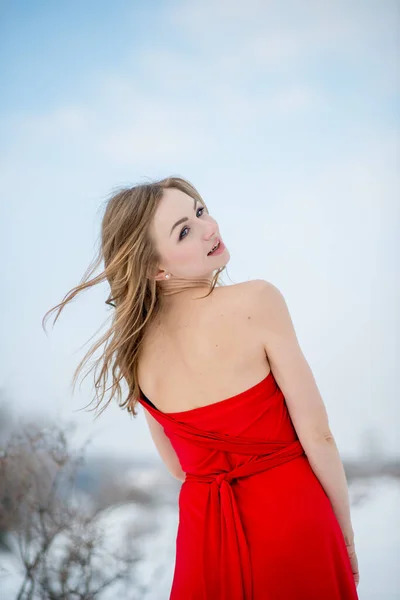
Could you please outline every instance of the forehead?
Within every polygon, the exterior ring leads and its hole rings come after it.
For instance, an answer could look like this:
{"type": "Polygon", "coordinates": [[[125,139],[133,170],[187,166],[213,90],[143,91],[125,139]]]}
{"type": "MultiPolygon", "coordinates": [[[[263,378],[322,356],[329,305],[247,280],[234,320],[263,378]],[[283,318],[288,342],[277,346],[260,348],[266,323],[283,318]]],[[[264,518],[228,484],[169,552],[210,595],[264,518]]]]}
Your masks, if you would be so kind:
{"type": "Polygon", "coordinates": [[[163,191],[163,195],[158,207],[160,213],[164,212],[168,212],[172,214],[173,211],[183,209],[193,208],[195,201],[191,196],[180,190],[175,188],[168,188],[163,191]]]}
{"type": "Polygon", "coordinates": [[[196,202],[192,197],[178,189],[173,188],[169,188],[164,190],[162,198],[160,200],[155,213],[153,222],[153,226],[155,233],[169,233],[172,226],[176,221],[184,217],[190,218],[194,209],[196,202]]]}

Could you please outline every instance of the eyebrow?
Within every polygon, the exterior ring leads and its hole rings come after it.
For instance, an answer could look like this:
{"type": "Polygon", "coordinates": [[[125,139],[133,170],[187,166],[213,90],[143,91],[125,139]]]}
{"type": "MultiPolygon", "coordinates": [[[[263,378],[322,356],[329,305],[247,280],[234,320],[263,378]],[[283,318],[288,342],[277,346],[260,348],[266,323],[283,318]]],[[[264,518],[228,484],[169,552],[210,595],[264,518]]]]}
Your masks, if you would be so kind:
{"type": "MultiPolygon", "coordinates": [[[[188,217],[183,217],[175,223],[172,227],[170,233],[170,237],[175,227],[188,220],[188,217]]],[[[193,208],[195,209],[196,207],[197,199],[194,199],[194,204],[193,208]]]]}

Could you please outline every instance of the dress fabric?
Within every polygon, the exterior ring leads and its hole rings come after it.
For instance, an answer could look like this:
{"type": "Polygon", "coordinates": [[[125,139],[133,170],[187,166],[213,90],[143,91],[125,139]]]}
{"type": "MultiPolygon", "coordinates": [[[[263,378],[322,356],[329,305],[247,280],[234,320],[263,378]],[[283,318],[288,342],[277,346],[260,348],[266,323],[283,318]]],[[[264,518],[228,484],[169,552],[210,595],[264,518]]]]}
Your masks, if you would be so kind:
{"type": "Polygon", "coordinates": [[[271,371],[264,379],[247,390],[213,404],[183,411],[163,413],[142,393],[139,401],[163,427],[179,459],[186,476],[179,493],[179,523],[176,538],[176,557],[169,600],[352,600],[358,598],[344,537],[328,497],[310,465],[292,423],[282,392],[271,371]]]}

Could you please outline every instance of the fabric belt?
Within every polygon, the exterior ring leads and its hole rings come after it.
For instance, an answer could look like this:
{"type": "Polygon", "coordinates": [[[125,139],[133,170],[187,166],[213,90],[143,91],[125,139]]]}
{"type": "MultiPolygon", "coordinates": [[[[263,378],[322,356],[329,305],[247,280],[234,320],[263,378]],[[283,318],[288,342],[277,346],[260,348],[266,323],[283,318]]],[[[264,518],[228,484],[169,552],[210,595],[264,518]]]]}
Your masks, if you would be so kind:
{"type": "Polygon", "coordinates": [[[250,554],[240,513],[231,484],[235,480],[265,471],[299,457],[305,453],[299,439],[289,444],[268,442],[268,454],[254,456],[254,459],[229,471],[207,474],[186,473],[184,484],[193,482],[206,484],[210,485],[205,517],[203,543],[204,591],[206,600],[253,600],[253,586],[250,554]]]}

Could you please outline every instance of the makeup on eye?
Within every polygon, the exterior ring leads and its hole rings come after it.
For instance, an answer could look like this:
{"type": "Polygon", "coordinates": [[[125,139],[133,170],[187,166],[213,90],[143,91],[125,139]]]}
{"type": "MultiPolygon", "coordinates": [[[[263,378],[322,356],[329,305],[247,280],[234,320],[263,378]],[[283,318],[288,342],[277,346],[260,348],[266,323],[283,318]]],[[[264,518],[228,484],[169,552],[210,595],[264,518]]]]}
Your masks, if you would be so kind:
{"type": "MultiPolygon", "coordinates": [[[[182,236],[183,231],[189,227],[185,226],[181,231],[179,236],[179,240],[181,240],[188,236],[186,235],[182,236]]],[[[204,211],[205,211],[205,207],[204,206],[200,206],[197,210],[196,213],[196,215],[199,210],[204,211]]],[[[203,213],[204,212],[200,213],[203,214],[203,213]]]]}

